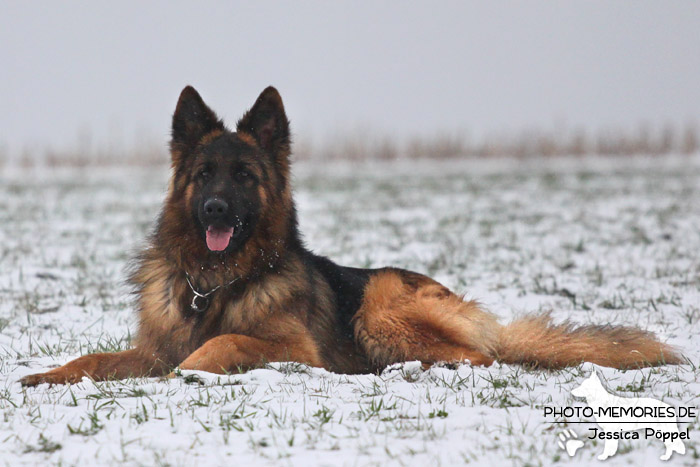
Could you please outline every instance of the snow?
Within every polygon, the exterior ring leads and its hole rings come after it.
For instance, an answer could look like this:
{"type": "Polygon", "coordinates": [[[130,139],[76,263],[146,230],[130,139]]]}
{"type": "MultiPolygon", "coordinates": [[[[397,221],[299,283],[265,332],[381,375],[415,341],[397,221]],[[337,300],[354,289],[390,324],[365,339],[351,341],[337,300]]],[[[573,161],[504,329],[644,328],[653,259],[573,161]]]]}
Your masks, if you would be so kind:
{"type": "MultiPolygon", "coordinates": [[[[241,465],[448,465],[472,462],[481,465],[594,464],[603,444],[586,438],[589,426],[544,418],[543,406],[583,405],[569,394],[595,367],[610,390],[620,395],[654,397],[675,405],[699,406],[700,382],[700,156],[656,159],[559,159],[370,163],[298,164],[295,174],[296,196],[306,244],[342,264],[363,267],[392,265],[427,273],[456,291],[478,299],[506,321],[521,313],[547,310],[558,320],[639,325],[684,350],[689,365],[621,372],[588,364],[558,372],[533,371],[507,365],[422,368],[416,361],[392,366],[379,375],[339,375],[293,363],[278,363],[245,374],[224,376],[189,371],[174,379],[141,379],[22,389],[16,381],[22,376],[56,366],[83,353],[124,349],[135,326],[124,269],[154,223],[167,184],[168,168],[3,169],[0,179],[0,464],[17,464],[241,465]],[[585,444],[572,459],[557,446],[558,434],[568,427],[576,431],[585,444]]],[[[664,449],[660,441],[624,441],[608,465],[654,465],[664,449]]],[[[695,464],[700,454],[697,419],[691,422],[686,456],[673,455],[670,464],[695,464]]]]}

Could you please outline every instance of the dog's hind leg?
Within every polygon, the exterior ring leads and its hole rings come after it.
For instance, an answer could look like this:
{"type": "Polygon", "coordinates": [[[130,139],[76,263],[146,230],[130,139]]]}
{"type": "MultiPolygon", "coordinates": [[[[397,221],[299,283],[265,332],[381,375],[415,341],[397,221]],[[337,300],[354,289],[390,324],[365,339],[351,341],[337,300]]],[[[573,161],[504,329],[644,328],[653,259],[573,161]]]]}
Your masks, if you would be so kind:
{"type": "Polygon", "coordinates": [[[372,276],[365,287],[361,306],[353,318],[355,338],[373,363],[380,368],[392,363],[415,360],[430,364],[441,361],[454,362],[468,360],[475,365],[489,365],[493,363],[493,351],[499,326],[494,316],[482,310],[476,302],[465,301],[434,280],[416,273],[395,269],[384,269],[372,276]]]}

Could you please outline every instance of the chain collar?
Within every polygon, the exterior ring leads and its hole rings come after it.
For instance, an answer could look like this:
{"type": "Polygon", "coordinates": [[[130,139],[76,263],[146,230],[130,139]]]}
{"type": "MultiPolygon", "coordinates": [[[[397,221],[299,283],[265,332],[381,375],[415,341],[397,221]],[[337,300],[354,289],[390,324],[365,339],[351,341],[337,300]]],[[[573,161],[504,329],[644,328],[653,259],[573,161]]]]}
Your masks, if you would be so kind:
{"type": "Polygon", "coordinates": [[[211,301],[209,297],[211,295],[222,287],[227,287],[237,281],[240,277],[235,278],[226,284],[217,286],[205,293],[201,293],[195,289],[191,280],[191,277],[187,271],[185,271],[186,279],[188,284],[194,295],[190,305],[190,307],[194,312],[203,313],[208,309],[211,301]]]}

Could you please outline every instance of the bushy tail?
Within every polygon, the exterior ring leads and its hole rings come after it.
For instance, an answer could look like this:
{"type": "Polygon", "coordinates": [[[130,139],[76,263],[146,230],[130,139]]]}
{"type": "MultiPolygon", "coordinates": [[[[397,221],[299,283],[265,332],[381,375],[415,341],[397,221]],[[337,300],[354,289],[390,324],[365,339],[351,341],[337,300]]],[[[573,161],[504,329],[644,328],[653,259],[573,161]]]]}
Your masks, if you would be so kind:
{"type": "Polygon", "coordinates": [[[548,314],[526,316],[501,328],[496,347],[496,357],[498,361],[554,369],[577,365],[584,361],[604,366],[623,369],[682,363],[682,358],[673,347],[659,342],[653,334],[637,328],[606,325],[588,325],[575,327],[572,323],[553,324],[548,314]]]}

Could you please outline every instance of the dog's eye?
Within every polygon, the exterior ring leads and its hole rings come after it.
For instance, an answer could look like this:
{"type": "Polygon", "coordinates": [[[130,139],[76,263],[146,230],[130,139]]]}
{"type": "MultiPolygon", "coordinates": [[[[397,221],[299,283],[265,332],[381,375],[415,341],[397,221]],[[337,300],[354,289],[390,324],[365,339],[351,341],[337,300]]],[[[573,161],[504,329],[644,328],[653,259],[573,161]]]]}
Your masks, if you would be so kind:
{"type": "Polygon", "coordinates": [[[198,172],[198,177],[203,180],[206,181],[210,179],[211,177],[211,173],[209,170],[203,169],[198,172]]]}
{"type": "Polygon", "coordinates": [[[235,177],[238,182],[244,182],[251,179],[252,177],[250,173],[244,170],[241,170],[236,173],[235,177]]]}

